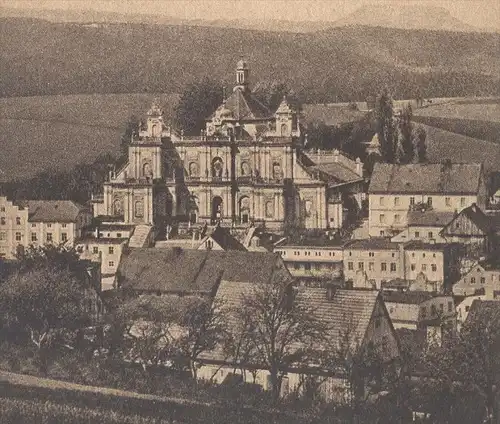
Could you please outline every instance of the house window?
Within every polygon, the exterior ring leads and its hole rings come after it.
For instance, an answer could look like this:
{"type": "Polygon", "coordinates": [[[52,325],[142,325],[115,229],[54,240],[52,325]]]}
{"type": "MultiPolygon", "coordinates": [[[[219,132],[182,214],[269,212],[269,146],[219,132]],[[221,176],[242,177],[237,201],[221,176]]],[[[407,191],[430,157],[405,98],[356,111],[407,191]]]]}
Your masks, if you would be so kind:
{"type": "Polygon", "coordinates": [[[111,246],[108,248],[109,254],[114,254],[114,248],[115,247],[111,246]]]}
{"type": "Polygon", "coordinates": [[[1,207],[0,208],[0,212],[5,212],[5,210],[6,210],[4,206],[3,206],[1,207]]]}
{"type": "Polygon", "coordinates": [[[47,228],[51,228],[52,226],[52,224],[51,223],[47,223],[47,228]]]}
{"type": "Polygon", "coordinates": [[[452,312],[453,308],[453,303],[454,302],[450,301],[448,303],[448,312],[452,312]]]}
{"type": "Polygon", "coordinates": [[[480,282],[481,284],[485,284],[485,277],[480,277],[480,282]]]}
{"type": "Polygon", "coordinates": [[[409,201],[411,206],[413,206],[415,203],[415,197],[410,197],[409,201]]]}
{"type": "Polygon", "coordinates": [[[380,231],[380,236],[383,236],[381,237],[385,236],[385,231],[383,230],[380,231]]]}
{"type": "Polygon", "coordinates": [[[431,305],[431,315],[433,316],[437,315],[437,310],[435,305],[431,305]]]}
{"type": "Polygon", "coordinates": [[[364,270],[364,262],[358,262],[358,269],[360,270],[364,270]]]}
{"type": "Polygon", "coordinates": [[[294,265],[294,269],[296,270],[300,270],[300,263],[295,263],[294,265]]]}
{"type": "Polygon", "coordinates": [[[0,240],[6,240],[6,232],[0,232],[0,240]]]}
{"type": "Polygon", "coordinates": [[[397,213],[394,217],[394,220],[395,224],[399,224],[401,219],[400,215],[398,214],[397,213]]]}
{"type": "Polygon", "coordinates": [[[61,234],[61,240],[62,242],[66,242],[68,238],[67,235],[68,234],[64,232],[62,233],[61,234]]]}
{"type": "Polygon", "coordinates": [[[460,199],[460,203],[461,207],[465,207],[466,203],[466,199],[467,198],[463,197],[460,199]]]}
{"type": "Polygon", "coordinates": [[[369,271],[373,271],[374,269],[374,262],[369,262],[369,268],[368,266],[369,271]]]}
{"type": "Polygon", "coordinates": [[[418,231],[417,231],[413,234],[415,234],[415,238],[419,238],[419,236],[420,236],[418,231]]]}
{"type": "Polygon", "coordinates": [[[374,252],[369,252],[369,257],[374,257],[374,252]]]}
{"type": "Polygon", "coordinates": [[[305,263],[304,265],[304,269],[308,271],[311,270],[311,264],[309,263],[305,263]]]}
{"type": "Polygon", "coordinates": [[[348,270],[352,271],[353,269],[353,262],[348,262],[348,270]]]}
{"type": "Polygon", "coordinates": [[[33,228],[37,227],[36,226],[36,223],[32,223],[31,226],[33,228]]]}
{"type": "Polygon", "coordinates": [[[437,266],[436,264],[432,264],[431,267],[432,272],[436,272],[437,270],[437,266]]]}
{"type": "Polygon", "coordinates": [[[114,261],[109,261],[108,263],[109,267],[114,267],[114,261]]]}
{"type": "Polygon", "coordinates": [[[117,235],[117,238],[121,238],[122,236],[122,234],[121,233],[117,233],[116,237],[117,235]]]}
{"type": "Polygon", "coordinates": [[[431,239],[433,238],[433,232],[429,232],[428,234],[428,238],[431,239]]]}
{"type": "Polygon", "coordinates": [[[421,307],[420,310],[421,312],[421,316],[424,320],[426,316],[426,307],[421,307]]]}
{"type": "Polygon", "coordinates": [[[96,246],[93,247],[93,252],[94,254],[98,254],[99,252],[98,247],[96,246]]]}
{"type": "Polygon", "coordinates": [[[0,220],[0,225],[6,225],[6,221],[5,217],[1,217],[0,220]]]}
{"type": "Polygon", "coordinates": [[[469,312],[470,307],[469,306],[465,306],[465,312],[469,312]]]}
{"type": "Polygon", "coordinates": [[[476,281],[475,277],[471,277],[471,284],[475,284],[476,282],[476,281]]]}
{"type": "Polygon", "coordinates": [[[387,263],[381,263],[381,271],[387,271],[387,263]]]}
{"type": "Polygon", "coordinates": [[[390,267],[391,272],[396,272],[396,263],[392,263],[391,262],[390,267]]]}
{"type": "Polygon", "coordinates": [[[48,242],[52,242],[53,240],[53,238],[52,233],[47,233],[46,236],[46,241],[48,242]]]}
{"type": "Polygon", "coordinates": [[[400,199],[399,197],[395,197],[394,200],[394,206],[399,206],[400,204],[400,199]]]}
{"type": "Polygon", "coordinates": [[[63,227],[61,228],[66,228],[67,226],[66,222],[65,224],[64,222],[61,226],[63,227]]]}
{"type": "Polygon", "coordinates": [[[379,200],[379,204],[380,206],[384,206],[385,204],[385,199],[384,197],[380,197],[379,200]]]}
{"type": "Polygon", "coordinates": [[[428,197],[427,199],[427,203],[429,207],[432,207],[432,197],[428,197]]]}
{"type": "Polygon", "coordinates": [[[427,264],[422,264],[421,267],[421,269],[424,273],[427,269],[427,264]]]}
{"type": "Polygon", "coordinates": [[[37,234],[35,233],[31,233],[31,240],[32,242],[36,242],[37,240],[37,234]]]}
{"type": "Polygon", "coordinates": [[[22,234],[20,232],[16,232],[15,236],[15,240],[19,242],[22,240],[22,234]]]}
{"type": "Polygon", "coordinates": [[[460,223],[457,221],[455,224],[455,228],[458,229],[460,228],[460,223]]]}
{"type": "Polygon", "coordinates": [[[447,207],[451,207],[451,199],[450,197],[446,197],[445,200],[445,204],[447,207]]]}
{"type": "Polygon", "coordinates": [[[21,218],[20,217],[16,217],[16,225],[21,225],[21,218]]]}
{"type": "Polygon", "coordinates": [[[385,223],[385,216],[384,214],[380,214],[379,219],[380,223],[385,223]]]}
{"type": "Polygon", "coordinates": [[[416,267],[416,264],[411,264],[411,266],[410,267],[412,271],[415,271],[416,267]]]}
{"type": "Polygon", "coordinates": [[[440,313],[443,313],[444,311],[444,306],[441,302],[439,306],[440,308],[440,313]]]}

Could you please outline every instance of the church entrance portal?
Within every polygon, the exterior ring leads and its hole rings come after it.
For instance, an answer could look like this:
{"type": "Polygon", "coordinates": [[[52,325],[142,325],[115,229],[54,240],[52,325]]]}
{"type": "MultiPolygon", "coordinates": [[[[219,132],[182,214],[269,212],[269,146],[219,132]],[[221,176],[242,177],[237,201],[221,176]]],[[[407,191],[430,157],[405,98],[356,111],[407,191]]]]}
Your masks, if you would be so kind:
{"type": "Polygon", "coordinates": [[[218,221],[222,218],[222,211],[223,201],[221,197],[217,196],[215,196],[212,200],[212,213],[211,215],[212,223],[214,223],[218,221]]]}

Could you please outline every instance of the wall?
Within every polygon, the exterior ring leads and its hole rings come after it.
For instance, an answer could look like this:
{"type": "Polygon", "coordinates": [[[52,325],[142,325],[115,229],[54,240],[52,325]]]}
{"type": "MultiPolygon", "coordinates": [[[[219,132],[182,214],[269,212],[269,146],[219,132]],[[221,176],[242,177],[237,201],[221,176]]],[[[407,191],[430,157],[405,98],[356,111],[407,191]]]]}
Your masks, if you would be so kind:
{"type": "Polygon", "coordinates": [[[379,290],[382,281],[389,281],[397,278],[401,278],[402,271],[401,266],[401,254],[399,248],[393,250],[380,250],[376,249],[370,250],[352,250],[346,249],[344,253],[344,275],[346,280],[351,280],[356,281],[357,277],[357,271],[361,270],[365,272],[368,280],[374,280],[379,290]],[[391,263],[395,267],[391,272],[391,263]],[[383,268],[382,264],[385,264],[385,271],[383,268]]]}
{"type": "Polygon", "coordinates": [[[10,259],[16,258],[15,257],[17,245],[29,245],[28,230],[28,210],[25,208],[21,208],[15,205],[5,197],[0,196],[0,256],[10,259]],[[20,222],[18,225],[16,218],[20,218],[20,222]]]}
{"type": "Polygon", "coordinates": [[[396,242],[405,242],[413,240],[420,240],[425,242],[429,242],[432,240],[437,243],[445,243],[446,239],[439,234],[443,227],[427,226],[412,226],[405,229],[391,239],[391,241],[396,242]]]}

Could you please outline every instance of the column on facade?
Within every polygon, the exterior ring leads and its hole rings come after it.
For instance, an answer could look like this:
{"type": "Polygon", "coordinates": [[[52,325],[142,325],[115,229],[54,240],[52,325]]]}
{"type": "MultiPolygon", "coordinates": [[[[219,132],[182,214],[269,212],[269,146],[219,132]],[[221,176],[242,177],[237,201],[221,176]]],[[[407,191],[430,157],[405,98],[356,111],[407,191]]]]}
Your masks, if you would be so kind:
{"type": "Polygon", "coordinates": [[[279,220],[280,219],[279,202],[279,196],[277,192],[274,195],[274,218],[275,220],[279,220]]]}
{"type": "Polygon", "coordinates": [[[224,179],[228,179],[230,176],[230,167],[229,149],[226,145],[224,148],[224,164],[223,175],[224,179]],[[227,174],[226,172],[227,170],[227,174]]]}
{"type": "Polygon", "coordinates": [[[140,159],[139,148],[136,146],[134,149],[134,164],[135,162],[134,169],[134,176],[135,178],[139,178],[140,176],[140,159]]]}
{"type": "Polygon", "coordinates": [[[269,181],[272,177],[272,166],[271,151],[270,147],[267,147],[266,152],[267,150],[267,159],[268,179],[269,181]]]}
{"type": "Polygon", "coordinates": [[[261,190],[259,194],[259,203],[260,217],[261,219],[265,219],[266,215],[265,217],[264,199],[264,190],[261,190]]]}
{"type": "Polygon", "coordinates": [[[288,147],[286,146],[284,146],[283,151],[284,151],[283,156],[283,178],[288,178],[288,147]]]}
{"type": "Polygon", "coordinates": [[[156,173],[155,177],[157,178],[161,178],[162,177],[161,160],[161,150],[160,148],[156,148],[155,153],[156,169],[156,173]]]}

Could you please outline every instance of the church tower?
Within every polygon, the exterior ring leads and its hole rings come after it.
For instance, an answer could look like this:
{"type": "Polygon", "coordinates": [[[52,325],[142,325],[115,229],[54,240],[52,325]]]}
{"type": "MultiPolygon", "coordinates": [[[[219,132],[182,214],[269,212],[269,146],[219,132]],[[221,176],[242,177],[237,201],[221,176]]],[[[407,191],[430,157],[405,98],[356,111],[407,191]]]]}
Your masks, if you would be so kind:
{"type": "Polygon", "coordinates": [[[249,89],[249,67],[247,62],[242,59],[237,63],[236,76],[236,85],[233,90],[237,90],[248,91],[249,89]]]}

